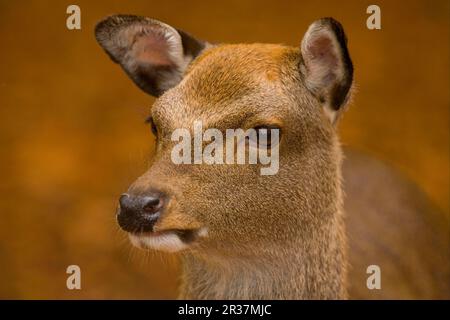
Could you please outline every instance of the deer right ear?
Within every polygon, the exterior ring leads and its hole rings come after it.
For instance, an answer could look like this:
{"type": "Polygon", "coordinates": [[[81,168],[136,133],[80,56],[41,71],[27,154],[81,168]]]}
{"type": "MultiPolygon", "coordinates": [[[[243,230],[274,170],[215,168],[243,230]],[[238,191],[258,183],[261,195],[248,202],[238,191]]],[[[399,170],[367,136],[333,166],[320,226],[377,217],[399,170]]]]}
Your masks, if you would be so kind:
{"type": "Polygon", "coordinates": [[[347,40],[343,29],[340,23],[331,18],[323,18],[311,24],[304,37],[301,44],[302,62],[300,67],[307,88],[311,92],[323,103],[326,113],[330,118],[333,123],[338,113],[347,102],[353,79],[353,68],[347,47],[347,40]]]}
{"type": "Polygon", "coordinates": [[[187,34],[159,21],[148,18],[130,15],[115,15],[106,18],[98,23],[95,29],[96,39],[113,61],[119,64],[130,77],[141,89],[150,94],[157,97],[178,84],[182,79],[184,72],[189,64],[205,47],[207,43],[195,39],[187,34]]]}

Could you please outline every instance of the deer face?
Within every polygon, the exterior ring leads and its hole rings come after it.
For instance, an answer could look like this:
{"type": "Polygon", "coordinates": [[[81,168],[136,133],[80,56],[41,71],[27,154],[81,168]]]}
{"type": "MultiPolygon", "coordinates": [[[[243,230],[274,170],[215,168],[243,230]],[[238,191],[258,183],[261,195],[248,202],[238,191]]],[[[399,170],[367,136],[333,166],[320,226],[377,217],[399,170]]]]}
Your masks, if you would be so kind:
{"type": "MultiPolygon", "coordinates": [[[[121,198],[118,219],[120,226],[130,234],[131,241],[137,246],[170,251],[187,249],[200,254],[214,253],[227,256],[238,255],[250,256],[262,250],[280,249],[301,237],[306,237],[323,222],[333,218],[340,181],[339,171],[340,155],[334,124],[347,100],[352,80],[352,65],[347,51],[345,35],[340,25],[332,19],[321,19],[312,24],[306,33],[299,48],[262,44],[238,45],[211,45],[158,21],[134,16],[111,16],[99,23],[96,28],[97,40],[113,60],[119,64],[139,87],[158,98],[152,108],[149,121],[157,140],[156,152],[151,165],[147,172],[136,180],[121,198]],[[251,148],[261,149],[260,141],[266,141],[264,146],[270,156],[276,152],[278,162],[275,174],[262,175],[260,170],[268,166],[261,163],[214,163],[196,162],[195,156],[188,156],[190,163],[175,163],[173,157],[177,142],[172,134],[181,127],[186,133],[194,134],[196,124],[201,123],[201,131],[211,129],[214,134],[198,142],[203,148],[207,140],[216,141],[230,129],[254,130],[244,144],[251,148]],[[278,132],[278,140],[273,142],[268,135],[278,132]]],[[[227,153],[225,149],[215,148],[213,156],[224,159],[227,153]]]]}

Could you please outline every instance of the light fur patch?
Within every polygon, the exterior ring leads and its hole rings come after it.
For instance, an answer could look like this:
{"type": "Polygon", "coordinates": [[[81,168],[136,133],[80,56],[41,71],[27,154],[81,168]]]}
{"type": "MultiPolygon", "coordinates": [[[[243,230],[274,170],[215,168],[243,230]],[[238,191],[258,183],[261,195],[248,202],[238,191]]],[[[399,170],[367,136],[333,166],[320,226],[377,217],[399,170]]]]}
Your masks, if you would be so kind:
{"type": "MultiPolygon", "coordinates": [[[[165,232],[167,233],[148,235],[141,235],[129,234],[130,242],[136,247],[143,249],[152,249],[169,252],[175,252],[180,251],[187,248],[189,245],[182,241],[180,237],[174,232],[165,232]]],[[[206,237],[208,234],[208,230],[205,228],[201,228],[197,233],[197,237],[206,237]]]]}
{"type": "Polygon", "coordinates": [[[185,249],[188,245],[181,240],[178,235],[174,233],[169,232],[159,235],[129,235],[131,243],[135,246],[139,248],[152,249],[169,252],[176,252],[185,249]]]}

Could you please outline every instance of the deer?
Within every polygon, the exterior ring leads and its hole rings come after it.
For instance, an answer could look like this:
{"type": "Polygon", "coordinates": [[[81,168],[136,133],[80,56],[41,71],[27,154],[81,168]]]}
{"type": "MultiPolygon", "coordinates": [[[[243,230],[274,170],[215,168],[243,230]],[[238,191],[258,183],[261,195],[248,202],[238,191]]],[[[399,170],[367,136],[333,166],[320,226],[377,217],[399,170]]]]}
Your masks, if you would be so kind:
{"type": "Polygon", "coordinates": [[[128,234],[132,244],[145,250],[158,250],[176,253],[183,263],[179,299],[450,299],[450,227],[444,216],[416,185],[382,162],[362,153],[341,146],[337,131],[338,124],[351,99],[354,85],[352,63],[343,26],[333,18],[321,18],[309,26],[298,47],[279,44],[212,44],[155,19],[132,15],[112,15],[101,20],[95,27],[96,40],[112,60],[119,65],[138,87],[155,98],[148,121],[156,138],[156,150],[148,170],[134,182],[120,198],[116,217],[119,225],[128,234]],[[194,121],[202,121],[204,128],[216,128],[221,131],[231,128],[254,128],[260,136],[275,127],[279,131],[279,171],[273,175],[259,175],[260,164],[173,164],[171,132],[181,127],[191,130],[194,121]],[[367,286],[367,267],[376,264],[381,270],[381,290],[370,290],[367,286]]]}

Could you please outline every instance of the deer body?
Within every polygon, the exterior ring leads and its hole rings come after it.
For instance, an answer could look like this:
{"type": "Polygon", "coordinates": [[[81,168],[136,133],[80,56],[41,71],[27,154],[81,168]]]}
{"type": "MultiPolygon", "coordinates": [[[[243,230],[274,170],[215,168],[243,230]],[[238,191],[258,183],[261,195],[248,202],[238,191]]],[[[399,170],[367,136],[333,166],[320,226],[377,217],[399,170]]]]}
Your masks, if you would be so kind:
{"type": "Polygon", "coordinates": [[[148,171],[138,179],[121,198],[118,221],[137,247],[179,252],[184,263],[180,297],[192,299],[343,299],[349,296],[358,298],[435,296],[440,297],[448,295],[448,286],[441,284],[448,280],[448,235],[448,226],[424,222],[408,226],[406,234],[412,235],[416,230],[424,230],[426,240],[417,247],[414,238],[402,243],[396,238],[382,236],[387,227],[402,233],[400,219],[415,220],[418,216],[427,217],[428,205],[426,200],[416,205],[407,205],[406,200],[421,193],[407,188],[405,183],[392,183],[385,187],[376,177],[393,175],[381,165],[374,163],[366,168],[357,161],[354,170],[346,164],[362,157],[350,153],[343,157],[335,126],[349,98],[353,77],[353,68],[347,48],[345,34],[339,23],[330,18],[318,20],[309,27],[299,48],[265,44],[211,45],[159,21],[135,16],[120,15],[106,18],[96,26],[96,38],[113,61],[117,62],[140,88],[158,98],[152,108],[150,122],[157,137],[156,154],[148,171]],[[279,144],[279,170],[276,175],[260,176],[260,165],[242,164],[219,164],[207,165],[175,164],[172,157],[174,144],[170,134],[180,127],[190,131],[195,121],[202,121],[204,128],[216,128],[220,133],[229,128],[255,128],[259,139],[271,127],[282,132],[279,144]],[[388,288],[378,295],[368,292],[364,276],[368,264],[379,264],[383,271],[383,279],[389,279],[398,284],[384,284],[388,288]],[[410,275],[411,283],[397,281],[402,270],[409,270],[411,262],[427,275],[428,283],[417,281],[410,275]],[[389,219],[398,214],[396,227],[379,223],[377,231],[369,229],[376,225],[370,218],[389,219]],[[426,245],[436,245],[436,255],[423,255],[426,245]],[[396,256],[409,249],[415,252],[405,261],[396,256]],[[372,193],[389,194],[393,197],[377,199],[372,193]],[[374,255],[366,254],[364,245],[373,250],[374,255]],[[366,235],[373,236],[374,232],[380,237],[370,240],[366,235]],[[397,205],[408,209],[399,211],[397,205]]]}

